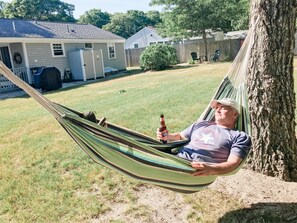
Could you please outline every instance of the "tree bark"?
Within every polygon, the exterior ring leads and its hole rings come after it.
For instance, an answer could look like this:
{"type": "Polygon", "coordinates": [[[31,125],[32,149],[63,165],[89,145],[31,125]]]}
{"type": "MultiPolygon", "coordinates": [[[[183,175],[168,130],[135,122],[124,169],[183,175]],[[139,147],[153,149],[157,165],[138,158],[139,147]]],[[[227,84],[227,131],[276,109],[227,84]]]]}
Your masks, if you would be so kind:
{"type": "Polygon", "coordinates": [[[296,105],[294,89],[293,66],[295,38],[294,38],[296,22],[296,0],[254,0],[251,6],[251,15],[252,21],[258,18],[257,22],[254,26],[254,34],[248,70],[247,88],[249,97],[249,106],[251,118],[253,147],[248,160],[249,167],[256,171],[288,181],[297,181],[297,148],[295,130],[296,123],[294,118],[296,105]]]}
{"type": "Polygon", "coordinates": [[[206,30],[203,30],[202,34],[204,43],[205,53],[205,58],[203,59],[204,61],[208,61],[208,48],[207,44],[208,46],[207,41],[206,30]]]}

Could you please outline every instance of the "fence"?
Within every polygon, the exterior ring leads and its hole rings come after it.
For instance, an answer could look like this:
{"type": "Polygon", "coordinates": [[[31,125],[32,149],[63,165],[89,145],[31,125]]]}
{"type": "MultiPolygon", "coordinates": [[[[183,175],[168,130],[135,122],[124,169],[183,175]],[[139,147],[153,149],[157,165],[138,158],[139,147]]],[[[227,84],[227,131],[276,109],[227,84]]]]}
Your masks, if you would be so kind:
{"type": "MultiPolygon", "coordinates": [[[[236,56],[239,50],[242,43],[242,39],[229,39],[225,40],[217,41],[212,40],[208,40],[207,44],[208,52],[208,59],[214,54],[215,50],[220,49],[221,51],[221,55],[220,60],[233,60],[236,56]]],[[[204,41],[199,39],[200,40],[187,41],[174,44],[172,45],[176,48],[178,60],[178,63],[184,63],[188,62],[191,58],[191,53],[196,52],[198,56],[205,56],[204,41]]],[[[144,48],[139,48],[135,49],[125,49],[126,55],[126,59],[127,67],[140,66],[139,61],[141,53],[146,49],[144,48]]]]}

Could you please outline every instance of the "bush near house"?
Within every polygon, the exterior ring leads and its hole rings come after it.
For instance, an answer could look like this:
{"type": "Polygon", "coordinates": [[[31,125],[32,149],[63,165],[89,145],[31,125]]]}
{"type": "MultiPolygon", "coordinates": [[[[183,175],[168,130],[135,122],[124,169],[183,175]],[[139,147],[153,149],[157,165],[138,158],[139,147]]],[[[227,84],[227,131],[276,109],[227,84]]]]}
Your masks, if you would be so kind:
{"type": "Polygon", "coordinates": [[[155,45],[151,45],[144,50],[140,57],[140,65],[141,69],[145,71],[148,70],[163,70],[170,67],[171,66],[177,64],[177,55],[176,50],[174,47],[164,44],[153,44],[155,45]]]}

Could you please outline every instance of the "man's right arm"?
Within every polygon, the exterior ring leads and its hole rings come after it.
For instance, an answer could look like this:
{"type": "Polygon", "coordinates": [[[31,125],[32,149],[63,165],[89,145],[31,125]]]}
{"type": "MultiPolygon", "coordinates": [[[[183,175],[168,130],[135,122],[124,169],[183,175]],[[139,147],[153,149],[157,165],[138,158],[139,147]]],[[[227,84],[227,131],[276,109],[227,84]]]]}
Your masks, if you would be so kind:
{"type": "Polygon", "coordinates": [[[158,131],[157,132],[157,138],[161,140],[175,141],[180,140],[186,139],[186,137],[184,137],[182,133],[178,132],[180,133],[168,133],[167,136],[163,137],[162,138],[162,133],[158,131]]]}
{"type": "Polygon", "coordinates": [[[170,141],[174,141],[186,139],[181,133],[171,133],[173,134],[168,134],[168,140],[170,141]]]}

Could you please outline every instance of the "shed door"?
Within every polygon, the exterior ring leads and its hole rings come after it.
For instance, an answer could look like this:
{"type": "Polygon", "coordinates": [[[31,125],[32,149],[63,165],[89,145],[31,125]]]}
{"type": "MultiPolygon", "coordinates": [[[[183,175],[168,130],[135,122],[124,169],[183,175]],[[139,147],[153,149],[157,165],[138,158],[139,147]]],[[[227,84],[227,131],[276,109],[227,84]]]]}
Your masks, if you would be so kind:
{"type": "Polygon", "coordinates": [[[93,51],[94,57],[94,67],[97,79],[99,77],[103,77],[105,76],[104,71],[103,61],[102,54],[102,50],[95,50],[93,51]]]}
{"type": "Polygon", "coordinates": [[[86,79],[95,79],[95,76],[93,67],[93,63],[92,52],[88,50],[84,50],[83,53],[83,57],[84,65],[83,63],[85,74],[86,79]]]}

